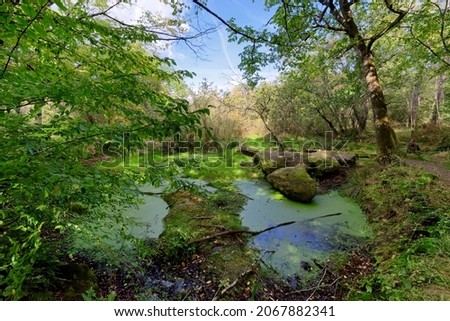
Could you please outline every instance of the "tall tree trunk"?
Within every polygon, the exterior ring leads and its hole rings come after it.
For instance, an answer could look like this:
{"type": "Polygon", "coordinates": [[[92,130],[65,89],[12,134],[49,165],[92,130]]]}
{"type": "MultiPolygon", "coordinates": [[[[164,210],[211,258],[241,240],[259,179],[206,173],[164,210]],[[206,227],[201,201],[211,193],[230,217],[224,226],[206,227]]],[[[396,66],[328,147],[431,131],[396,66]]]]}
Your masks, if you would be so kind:
{"type": "Polygon", "coordinates": [[[367,87],[371,105],[374,116],[374,120],[378,153],[379,158],[383,161],[388,160],[394,147],[397,143],[397,139],[394,131],[390,125],[389,118],[387,112],[387,107],[384,95],[379,79],[372,54],[364,43],[360,43],[357,47],[357,50],[362,63],[365,83],[367,87]]]}
{"type": "Polygon", "coordinates": [[[381,162],[389,162],[391,153],[397,142],[397,139],[394,131],[390,125],[384,94],[380,84],[371,49],[373,43],[401,21],[407,12],[393,8],[391,0],[384,1],[389,10],[396,13],[398,17],[386,27],[384,31],[373,36],[368,40],[363,37],[355,21],[351,6],[357,2],[348,0],[339,0],[339,7],[336,6],[335,1],[331,0],[320,0],[320,3],[328,8],[335,19],[343,28],[343,30],[354,44],[356,50],[362,65],[364,80],[366,84],[374,117],[378,156],[381,162]]]}
{"type": "Polygon", "coordinates": [[[438,80],[437,86],[435,92],[434,98],[433,111],[431,119],[431,123],[435,125],[439,124],[440,116],[440,105],[442,101],[444,98],[444,85],[446,78],[444,75],[441,75],[438,80]]]}
{"type": "Polygon", "coordinates": [[[416,128],[419,109],[420,103],[420,87],[418,82],[414,86],[411,96],[410,103],[410,114],[409,116],[410,124],[409,124],[412,129],[416,128]]]}

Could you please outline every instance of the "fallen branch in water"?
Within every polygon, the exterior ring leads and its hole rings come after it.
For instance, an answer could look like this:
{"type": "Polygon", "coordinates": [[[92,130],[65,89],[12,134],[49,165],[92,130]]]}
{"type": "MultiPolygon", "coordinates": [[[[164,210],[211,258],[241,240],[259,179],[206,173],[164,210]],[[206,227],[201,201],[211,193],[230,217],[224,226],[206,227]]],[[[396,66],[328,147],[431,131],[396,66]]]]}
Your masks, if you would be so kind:
{"type": "Polygon", "coordinates": [[[239,230],[231,230],[218,233],[205,237],[199,239],[195,239],[188,242],[188,245],[199,243],[220,237],[224,236],[242,234],[248,234],[251,236],[256,236],[265,232],[284,226],[290,225],[295,223],[299,223],[306,222],[322,218],[341,215],[343,213],[332,213],[334,214],[329,214],[321,216],[303,220],[299,221],[292,221],[281,223],[271,227],[258,231],[252,231],[243,229],[239,230]]]}
{"type": "Polygon", "coordinates": [[[140,191],[141,194],[152,196],[155,195],[162,195],[165,193],[163,192],[148,192],[140,191]]]}

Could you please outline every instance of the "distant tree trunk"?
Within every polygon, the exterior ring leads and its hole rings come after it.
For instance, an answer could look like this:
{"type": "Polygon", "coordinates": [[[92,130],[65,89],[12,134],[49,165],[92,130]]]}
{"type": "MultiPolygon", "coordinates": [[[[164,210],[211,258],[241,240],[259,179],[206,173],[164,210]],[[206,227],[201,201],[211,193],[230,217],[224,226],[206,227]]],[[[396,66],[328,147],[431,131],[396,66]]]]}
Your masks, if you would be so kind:
{"type": "Polygon", "coordinates": [[[363,106],[359,111],[356,104],[351,105],[353,112],[354,117],[352,119],[354,118],[356,120],[357,124],[358,133],[361,134],[363,133],[366,127],[367,123],[368,115],[370,107],[370,101],[368,97],[366,97],[363,104],[363,106]]]}
{"type": "Polygon", "coordinates": [[[408,124],[410,128],[416,128],[419,109],[420,103],[420,87],[418,83],[416,83],[411,94],[410,102],[409,103],[410,107],[409,111],[410,113],[408,119],[409,124],[408,124]]]}
{"type": "Polygon", "coordinates": [[[268,126],[267,120],[265,120],[260,114],[260,117],[265,127],[269,132],[271,138],[273,138],[275,142],[279,147],[280,151],[284,151],[286,147],[283,141],[280,139],[278,137],[269,125],[268,126]]]}
{"type": "Polygon", "coordinates": [[[444,98],[444,85],[446,78],[444,75],[441,75],[438,80],[437,86],[435,91],[433,109],[431,120],[431,123],[435,125],[439,124],[440,116],[440,105],[444,98]]]}

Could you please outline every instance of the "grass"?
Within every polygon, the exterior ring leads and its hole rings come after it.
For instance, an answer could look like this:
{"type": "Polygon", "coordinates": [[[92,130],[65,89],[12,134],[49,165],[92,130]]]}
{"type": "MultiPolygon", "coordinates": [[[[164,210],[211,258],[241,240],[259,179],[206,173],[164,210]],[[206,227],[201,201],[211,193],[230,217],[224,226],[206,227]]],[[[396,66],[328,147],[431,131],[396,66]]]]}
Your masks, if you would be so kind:
{"type": "Polygon", "coordinates": [[[350,181],[345,190],[348,195],[358,200],[367,213],[371,225],[376,235],[376,239],[372,245],[372,253],[376,261],[376,271],[349,294],[349,299],[380,300],[450,300],[450,291],[440,291],[450,287],[450,223],[449,219],[450,207],[450,193],[433,175],[418,169],[405,166],[395,166],[385,167],[372,163],[360,169],[350,177],[350,181]]]}

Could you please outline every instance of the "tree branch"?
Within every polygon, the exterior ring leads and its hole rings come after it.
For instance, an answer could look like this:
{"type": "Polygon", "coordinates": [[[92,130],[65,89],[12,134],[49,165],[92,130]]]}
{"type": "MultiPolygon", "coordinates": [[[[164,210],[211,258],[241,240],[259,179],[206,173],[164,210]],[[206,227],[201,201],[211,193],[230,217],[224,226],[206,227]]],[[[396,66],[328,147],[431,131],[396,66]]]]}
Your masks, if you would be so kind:
{"type": "Polygon", "coordinates": [[[290,34],[289,30],[287,17],[288,15],[288,6],[286,0],[282,0],[284,11],[284,21],[286,33],[288,37],[290,43],[292,43],[291,35],[290,34]]]}
{"type": "Polygon", "coordinates": [[[425,43],[421,40],[414,34],[413,29],[414,28],[410,27],[410,31],[411,35],[418,43],[424,47],[434,56],[440,61],[445,64],[445,65],[450,66],[450,62],[449,62],[444,59],[429,45],[425,43]]]}
{"type": "MultiPolygon", "coordinates": [[[[261,36],[255,37],[244,32],[235,26],[234,26],[228,22],[220,16],[198,0],[193,0],[194,5],[195,4],[213,16],[228,28],[234,33],[239,35],[249,40],[254,44],[258,42],[263,42],[269,44],[271,44],[277,46],[282,46],[282,44],[278,43],[266,38],[261,36]]],[[[295,47],[294,45],[290,44],[284,44],[284,46],[289,47],[295,47]]],[[[304,38],[303,40],[305,41],[309,39],[309,35],[304,38]]]]}
{"type": "Polygon", "coordinates": [[[123,1],[120,0],[118,1],[105,10],[100,12],[89,15],[92,18],[97,17],[95,16],[105,15],[111,10],[115,7],[123,2],[123,1]]]}
{"type": "Polygon", "coordinates": [[[0,78],[2,78],[6,72],[7,69],[10,63],[12,58],[11,58],[13,53],[18,47],[22,37],[23,37],[29,28],[33,23],[39,17],[41,13],[47,6],[50,2],[51,1],[46,1],[41,7],[38,11],[35,17],[34,17],[29,21],[27,25],[21,32],[15,44],[8,55],[8,58],[1,73],[0,78]]]}
{"type": "Polygon", "coordinates": [[[281,223],[271,227],[258,231],[253,231],[241,229],[242,230],[230,230],[218,233],[205,237],[198,239],[191,240],[186,244],[190,245],[195,244],[214,239],[219,237],[231,235],[244,234],[248,234],[251,236],[255,236],[283,226],[287,226],[296,223],[304,223],[310,221],[316,220],[317,219],[329,217],[342,215],[342,213],[334,213],[332,214],[328,214],[300,221],[292,221],[281,223]]]}
{"type": "Polygon", "coordinates": [[[434,5],[438,8],[441,20],[440,33],[440,38],[444,48],[447,52],[450,52],[450,50],[446,42],[446,38],[444,34],[445,28],[445,17],[449,8],[449,0],[446,0],[444,9],[443,9],[436,3],[432,2],[430,3],[434,5]]]}
{"type": "Polygon", "coordinates": [[[198,0],[193,0],[194,5],[195,4],[213,16],[235,33],[244,37],[253,42],[257,42],[260,40],[265,40],[263,41],[269,42],[267,40],[260,38],[256,38],[245,33],[233,26],[224,19],[210,9],[205,5],[198,0]]]}
{"type": "Polygon", "coordinates": [[[390,23],[382,30],[370,38],[367,46],[369,51],[370,51],[374,43],[380,38],[400,23],[410,10],[395,9],[391,0],[384,0],[386,7],[392,12],[396,14],[397,14],[397,18],[395,19],[390,23]]]}

